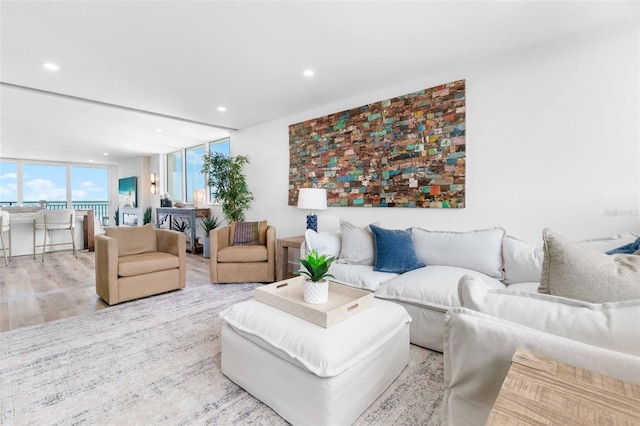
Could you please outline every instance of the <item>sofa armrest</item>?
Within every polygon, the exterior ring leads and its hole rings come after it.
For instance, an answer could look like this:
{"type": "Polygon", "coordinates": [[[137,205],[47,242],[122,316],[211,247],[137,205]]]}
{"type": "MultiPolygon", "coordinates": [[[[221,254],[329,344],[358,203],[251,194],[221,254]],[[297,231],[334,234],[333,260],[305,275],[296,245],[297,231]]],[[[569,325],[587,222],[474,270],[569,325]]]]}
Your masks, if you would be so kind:
{"type": "Polygon", "coordinates": [[[95,267],[96,293],[106,302],[110,305],[119,303],[118,284],[118,240],[104,235],[96,235],[94,240],[95,246],[95,267]]]}
{"type": "Polygon", "coordinates": [[[266,245],[267,247],[267,254],[269,273],[272,281],[275,281],[276,259],[276,228],[273,226],[268,226],[267,231],[266,245]]]}
{"type": "Polygon", "coordinates": [[[157,229],[155,230],[157,242],[157,251],[171,254],[177,256],[181,256],[185,255],[186,249],[186,237],[184,233],[172,230],[164,229],[157,229]]]}
{"type": "Polygon", "coordinates": [[[636,384],[640,384],[640,357],[598,347],[523,326],[465,308],[451,308],[445,316],[444,357],[445,391],[443,408],[444,424],[455,425],[484,425],[510,367],[513,354],[520,348],[581,368],[636,384]]]}
{"type": "Polygon", "coordinates": [[[184,288],[186,285],[186,237],[184,233],[172,230],[162,229],[156,229],[157,248],[158,252],[168,253],[177,256],[179,259],[179,272],[180,276],[179,281],[179,288],[184,288]]]}
{"type": "Polygon", "coordinates": [[[218,283],[217,262],[218,251],[229,246],[229,242],[230,226],[224,226],[210,231],[209,235],[210,239],[210,279],[211,283],[218,283]]]}

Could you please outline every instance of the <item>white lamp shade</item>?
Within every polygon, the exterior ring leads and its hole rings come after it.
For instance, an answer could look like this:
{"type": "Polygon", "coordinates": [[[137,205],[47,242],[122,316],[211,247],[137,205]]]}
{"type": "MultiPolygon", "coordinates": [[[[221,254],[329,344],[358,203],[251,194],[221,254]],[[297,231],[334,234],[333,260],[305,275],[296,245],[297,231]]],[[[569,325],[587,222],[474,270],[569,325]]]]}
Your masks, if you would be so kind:
{"type": "Polygon", "coordinates": [[[326,189],[318,188],[300,188],[298,194],[298,202],[297,207],[301,209],[314,210],[322,210],[327,209],[327,200],[326,189]]]}

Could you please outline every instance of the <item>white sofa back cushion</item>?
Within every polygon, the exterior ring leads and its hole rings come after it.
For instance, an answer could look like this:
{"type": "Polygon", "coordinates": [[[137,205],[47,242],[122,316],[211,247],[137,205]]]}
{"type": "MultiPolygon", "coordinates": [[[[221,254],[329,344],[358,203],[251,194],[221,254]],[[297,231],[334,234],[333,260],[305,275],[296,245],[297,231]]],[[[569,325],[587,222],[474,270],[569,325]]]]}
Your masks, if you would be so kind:
{"type": "MultiPolygon", "coordinates": [[[[332,232],[317,232],[308,228],[305,232],[305,241],[308,251],[315,250],[320,254],[331,256],[337,259],[340,253],[341,243],[341,237],[340,232],[336,231],[332,232]]],[[[302,256],[305,253],[301,253],[302,256]]]]}
{"type": "Polygon", "coordinates": [[[375,262],[375,253],[374,238],[369,226],[361,227],[355,225],[340,217],[341,248],[337,263],[356,264],[373,266],[375,262]]]}
{"type": "Polygon", "coordinates": [[[492,289],[479,278],[470,274],[464,276],[460,281],[458,288],[460,300],[462,306],[532,328],[586,343],[634,355],[640,356],[640,300],[596,304],[545,294],[492,289]]]}
{"type": "Polygon", "coordinates": [[[502,241],[506,231],[500,227],[463,232],[432,231],[417,227],[413,228],[414,244],[418,259],[426,265],[454,266],[471,269],[499,279],[503,279],[502,241]]]}
{"type": "Polygon", "coordinates": [[[505,276],[503,282],[506,284],[510,284],[526,282],[540,282],[541,272],[544,255],[543,251],[541,247],[536,247],[528,243],[508,235],[503,238],[502,249],[504,264],[504,272],[505,276]]]}

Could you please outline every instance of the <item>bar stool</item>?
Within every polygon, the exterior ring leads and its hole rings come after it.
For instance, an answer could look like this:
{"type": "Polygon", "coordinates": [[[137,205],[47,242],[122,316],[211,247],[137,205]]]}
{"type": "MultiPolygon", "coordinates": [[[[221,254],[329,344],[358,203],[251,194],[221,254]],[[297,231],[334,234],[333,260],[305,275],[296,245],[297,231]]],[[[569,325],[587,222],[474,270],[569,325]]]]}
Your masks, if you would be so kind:
{"type": "MultiPolygon", "coordinates": [[[[72,209],[61,209],[59,210],[39,210],[37,213],[33,223],[33,245],[34,247],[33,256],[35,260],[37,246],[42,248],[42,263],[44,260],[47,243],[47,234],[51,239],[50,232],[52,231],[69,230],[71,235],[71,242],[73,249],[73,254],[77,259],[74,230],[75,228],[75,211],[72,209]],[[43,245],[36,245],[36,236],[37,230],[43,230],[44,234],[43,245]]],[[[57,245],[68,245],[70,242],[56,243],[49,242],[49,247],[57,245]]]]}
{"type": "Polygon", "coordinates": [[[2,248],[6,266],[8,266],[8,262],[11,258],[11,237],[10,220],[10,216],[8,212],[4,211],[0,211],[0,240],[2,244],[2,248]],[[4,235],[6,231],[8,234],[8,240],[9,248],[8,246],[9,255],[7,258],[7,242],[5,242],[4,235]]]}

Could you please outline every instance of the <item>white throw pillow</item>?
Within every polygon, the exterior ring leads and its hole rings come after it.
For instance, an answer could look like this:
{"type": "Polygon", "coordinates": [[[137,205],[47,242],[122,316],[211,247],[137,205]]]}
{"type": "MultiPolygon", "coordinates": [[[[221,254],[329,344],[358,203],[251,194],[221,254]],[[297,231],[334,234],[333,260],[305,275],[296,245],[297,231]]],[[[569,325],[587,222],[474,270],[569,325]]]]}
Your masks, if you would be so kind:
{"type": "Polygon", "coordinates": [[[338,260],[338,263],[368,265],[372,266],[375,262],[375,247],[374,238],[369,226],[363,227],[356,226],[344,219],[340,217],[341,248],[338,260]]]}
{"type": "Polygon", "coordinates": [[[337,259],[340,253],[341,237],[339,232],[317,232],[311,229],[307,229],[305,232],[305,240],[308,251],[315,250],[320,254],[331,256],[337,259]]]}
{"type": "Polygon", "coordinates": [[[230,306],[218,314],[235,329],[259,339],[287,356],[292,364],[300,364],[309,371],[320,377],[328,377],[337,376],[373,353],[395,336],[410,323],[411,318],[403,307],[393,303],[375,300],[373,306],[327,329],[255,300],[250,300],[230,306]]]}
{"type": "Polygon", "coordinates": [[[609,255],[593,250],[582,243],[573,241],[545,228],[543,233],[544,247],[544,258],[539,292],[597,303],[636,299],[640,299],[640,256],[632,255],[609,255]]]}
{"type": "Polygon", "coordinates": [[[502,242],[505,232],[504,228],[494,228],[464,232],[436,231],[431,231],[420,228],[413,228],[414,245],[418,259],[427,266],[432,265],[454,266],[471,269],[499,279],[503,279],[502,242]]]}
{"type": "Polygon", "coordinates": [[[469,274],[461,279],[458,288],[461,305],[465,307],[515,323],[581,342],[630,354],[640,356],[640,300],[635,300],[597,304],[545,294],[492,289],[479,278],[469,274]]]}
{"type": "Polygon", "coordinates": [[[503,281],[506,284],[510,284],[526,282],[539,282],[541,277],[541,273],[544,254],[541,247],[536,247],[528,243],[508,235],[504,237],[502,244],[502,249],[504,265],[504,271],[505,277],[503,281]]]}

